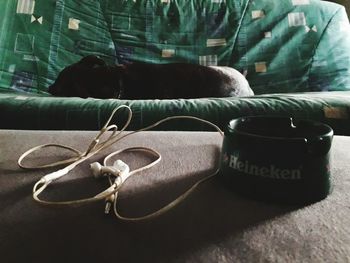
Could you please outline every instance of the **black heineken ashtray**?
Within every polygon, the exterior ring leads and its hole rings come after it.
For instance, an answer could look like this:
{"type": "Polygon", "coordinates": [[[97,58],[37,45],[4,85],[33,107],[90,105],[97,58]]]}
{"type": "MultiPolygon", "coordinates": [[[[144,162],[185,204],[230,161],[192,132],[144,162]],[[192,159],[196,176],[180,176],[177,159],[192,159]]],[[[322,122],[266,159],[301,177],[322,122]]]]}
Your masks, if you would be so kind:
{"type": "Polygon", "coordinates": [[[317,122],[306,120],[295,120],[291,118],[277,117],[243,117],[230,121],[224,132],[225,133],[222,150],[220,172],[220,179],[235,192],[251,198],[279,203],[295,204],[300,203],[312,203],[323,199],[331,192],[330,159],[330,153],[333,136],[333,129],[327,125],[317,122]]]}

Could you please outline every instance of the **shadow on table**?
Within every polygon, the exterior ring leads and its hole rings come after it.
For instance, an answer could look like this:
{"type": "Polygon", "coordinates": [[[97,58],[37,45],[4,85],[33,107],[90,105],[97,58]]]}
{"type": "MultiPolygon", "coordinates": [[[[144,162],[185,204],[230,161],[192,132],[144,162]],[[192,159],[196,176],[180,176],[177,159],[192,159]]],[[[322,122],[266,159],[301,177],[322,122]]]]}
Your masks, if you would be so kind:
{"type": "MultiPolygon", "coordinates": [[[[7,203],[7,209],[2,210],[0,220],[2,232],[0,246],[3,262],[23,261],[50,262],[80,262],[88,260],[88,262],[160,262],[180,261],[184,258],[188,258],[211,246],[215,246],[233,237],[240,237],[248,229],[300,208],[298,207],[270,205],[241,198],[228,190],[217,178],[213,178],[203,184],[182,203],[167,213],[152,220],[134,223],[117,220],[113,214],[103,215],[104,202],[94,203],[90,205],[60,208],[44,207],[34,202],[30,197],[30,186],[26,184],[0,195],[1,199],[15,196],[12,209],[7,203]]],[[[162,183],[147,185],[136,189],[127,188],[120,193],[120,213],[126,216],[140,216],[160,208],[182,193],[196,181],[213,171],[202,171],[162,183]]],[[[90,178],[80,178],[73,180],[66,181],[52,187],[45,197],[55,199],[64,196],[68,198],[87,197],[89,193],[97,192],[103,188],[103,182],[97,183],[90,178]]]]}

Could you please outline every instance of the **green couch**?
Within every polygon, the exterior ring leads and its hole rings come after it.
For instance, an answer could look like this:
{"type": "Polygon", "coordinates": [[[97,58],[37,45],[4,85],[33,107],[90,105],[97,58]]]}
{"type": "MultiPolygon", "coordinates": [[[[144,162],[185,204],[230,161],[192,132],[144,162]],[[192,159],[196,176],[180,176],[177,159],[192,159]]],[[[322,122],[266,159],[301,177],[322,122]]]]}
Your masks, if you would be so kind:
{"type": "MultiPolygon", "coordinates": [[[[222,127],[232,118],[249,115],[291,116],[296,118],[313,119],[330,124],[337,134],[350,135],[350,27],[345,8],[338,4],[317,0],[189,0],[185,1],[165,0],[126,0],[122,1],[92,0],[83,1],[77,0],[2,0],[0,4],[0,15],[3,19],[0,32],[0,129],[70,129],[91,130],[100,129],[114,107],[124,104],[129,105],[135,114],[129,129],[141,128],[167,116],[180,115],[192,115],[212,121],[222,127]],[[187,62],[205,65],[222,65],[234,67],[245,74],[256,96],[243,98],[214,98],[181,100],[155,100],[125,101],[114,99],[106,100],[52,97],[47,92],[47,88],[55,79],[59,71],[88,54],[97,54],[110,63],[127,63],[131,61],[143,61],[153,63],[187,62]]],[[[209,128],[202,124],[184,120],[169,122],[157,128],[165,130],[204,130],[209,128]]],[[[122,113],[117,122],[123,123],[126,116],[122,113]]]]}

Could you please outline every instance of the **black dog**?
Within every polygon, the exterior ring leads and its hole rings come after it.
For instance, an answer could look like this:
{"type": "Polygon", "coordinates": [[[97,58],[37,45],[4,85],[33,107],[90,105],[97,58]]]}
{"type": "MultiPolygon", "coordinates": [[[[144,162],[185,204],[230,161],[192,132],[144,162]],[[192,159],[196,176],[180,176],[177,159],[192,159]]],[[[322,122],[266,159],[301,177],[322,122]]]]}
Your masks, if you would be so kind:
{"type": "Polygon", "coordinates": [[[252,96],[253,92],[244,76],[233,68],[225,67],[209,67],[184,63],[162,64],[133,63],[125,65],[108,66],[103,60],[95,56],[87,56],[80,61],[63,69],[54,84],[49,87],[49,92],[53,95],[57,96],[80,97],[85,98],[89,97],[105,99],[108,98],[131,99],[163,99],[220,97],[243,96],[252,96]]]}

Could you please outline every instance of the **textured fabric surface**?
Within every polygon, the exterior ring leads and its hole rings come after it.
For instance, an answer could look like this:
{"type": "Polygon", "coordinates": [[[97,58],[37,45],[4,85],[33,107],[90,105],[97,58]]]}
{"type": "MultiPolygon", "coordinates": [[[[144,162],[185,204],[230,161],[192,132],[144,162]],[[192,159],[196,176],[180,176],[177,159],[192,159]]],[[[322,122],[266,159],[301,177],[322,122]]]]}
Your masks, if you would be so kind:
{"type": "Polygon", "coordinates": [[[0,30],[0,88],[19,91],[44,93],[64,66],[77,62],[82,56],[90,54],[100,55],[111,63],[124,63],[132,61],[144,61],[154,63],[188,62],[206,65],[220,65],[231,66],[246,74],[252,88],[256,94],[279,92],[320,91],[349,89],[350,77],[350,31],[349,22],[343,6],[321,0],[281,0],[277,2],[273,0],[196,0],[186,1],[156,0],[118,1],[100,0],[96,1],[62,0],[51,1],[43,0],[2,0],[0,4],[0,16],[3,20],[0,30]]]}
{"type": "MultiPolygon", "coordinates": [[[[102,128],[114,108],[123,104],[129,105],[133,111],[133,118],[128,130],[134,130],[143,128],[167,117],[178,115],[189,115],[199,117],[217,124],[223,130],[230,120],[243,116],[278,116],[291,117],[299,119],[309,119],[323,122],[330,125],[338,135],[350,135],[350,92],[315,92],[313,93],[279,94],[264,95],[245,98],[233,98],[178,100],[134,100],[136,101],[87,99],[73,98],[55,98],[50,96],[22,95],[11,93],[0,93],[0,128],[4,129],[65,130],[94,130],[102,128]]],[[[173,120],[156,127],[157,130],[195,130],[199,131],[210,130],[210,126],[191,120],[173,120]]],[[[120,128],[126,120],[126,113],[121,112],[114,120],[120,128]]]]}
{"type": "MultiPolygon", "coordinates": [[[[43,143],[58,142],[84,150],[88,143],[94,136],[96,132],[53,132],[13,131],[1,130],[0,135],[0,233],[0,250],[2,262],[109,262],[113,261],[122,262],[349,262],[350,248],[349,206],[350,190],[350,182],[348,172],[350,168],[349,153],[350,141],[349,137],[335,137],[332,149],[332,163],[333,191],[326,199],[308,206],[282,206],[245,199],[231,192],[217,180],[213,179],[200,186],[185,202],[166,214],[151,221],[140,223],[127,223],[118,221],[111,215],[107,216],[103,214],[104,206],[103,202],[80,207],[55,209],[44,207],[34,202],[31,197],[31,190],[35,182],[48,171],[24,171],[19,169],[16,162],[19,155],[29,148],[43,143]]],[[[130,146],[149,146],[159,151],[163,156],[162,162],[157,166],[130,179],[122,189],[120,195],[120,210],[123,215],[136,216],[155,210],[168,202],[181,193],[196,181],[211,173],[217,165],[221,146],[221,138],[217,133],[165,132],[144,132],[112,146],[115,150],[130,146]]],[[[83,163],[73,172],[49,188],[44,197],[53,200],[86,197],[98,192],[106,186],[104,182],[96,181],[88,170],[88,163],[83,163]]],[[[51,148],[37,156],[33,160],[41,163],[66,155],[51,148]]],[[[130,160],[129,164],[134,168],[144,161],[142,156],[121,156],[130,160]]],[[[107,151],[93,159],[98,160],[111,151],[107,151]]]]}
{"type": "Polygon", "coordinates": [[[332,2],[343,5],[343,7],[344,5],[347,11],[348,16],[350,16],[350,1],[346,0],[329,0],[327,1],[332,2]]]}

